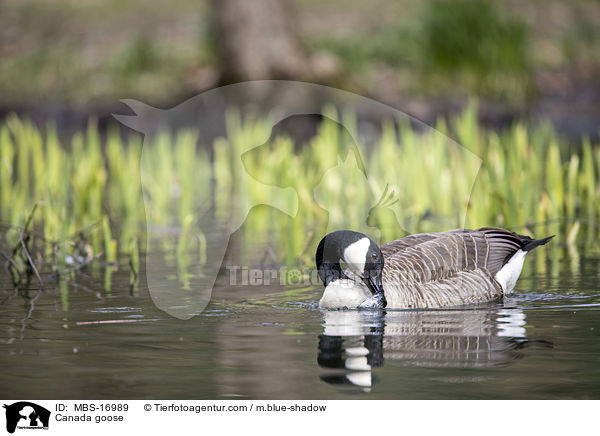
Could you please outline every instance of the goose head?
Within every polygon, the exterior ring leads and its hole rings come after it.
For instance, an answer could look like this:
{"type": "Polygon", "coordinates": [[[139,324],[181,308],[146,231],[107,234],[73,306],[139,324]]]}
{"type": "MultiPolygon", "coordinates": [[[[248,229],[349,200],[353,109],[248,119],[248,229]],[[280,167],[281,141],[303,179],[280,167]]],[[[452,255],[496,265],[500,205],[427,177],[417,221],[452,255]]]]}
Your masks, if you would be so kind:
{"type": "Polygon", "coordinates": [[[316,254],[316,264],[319,276],[325,286],[325,290],[322,298],[319,303],[320,307],[329,309],[356,308],[383,308],[387,305],[382,284],[382,275],[384,264],[384,257],[378,245],[371,239],[362,233],[346,230],[341,230],[327,234],[319,243],[316,254]]]}

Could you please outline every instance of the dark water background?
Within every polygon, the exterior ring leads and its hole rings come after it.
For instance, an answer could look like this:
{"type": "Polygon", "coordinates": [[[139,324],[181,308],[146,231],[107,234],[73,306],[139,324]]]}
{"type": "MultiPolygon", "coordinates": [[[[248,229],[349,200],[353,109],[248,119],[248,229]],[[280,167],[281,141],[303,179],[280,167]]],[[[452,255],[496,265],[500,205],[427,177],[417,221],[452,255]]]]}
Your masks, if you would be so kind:
{"type": "Polygon", "coordinates": [[[322,289],[310,288],[215,287],[208,309],[190,320],[174,319],[154,306],[144,285],[131,291],[128,272],[113,273],[111,291],[105,291],[102,271],[82,271],[78,287],[69,286],[67,299],[58,289],[30,290],[28,299],[37,298],[29,318],[29,300],[13,290],[6,276],[0,276],[0,396],[5,398],[70,399],[143,399],[147,398],[196,399],[527,399],[600,398],[600,263],[597,257],[579,257],[576,267],[568,261],[555,262],[557,270],[521,277],[515,293],[501,303],[465,308],[428,311],[389,311],[385,314],[362,312],[323,312],[316,307],[322,289]]]}

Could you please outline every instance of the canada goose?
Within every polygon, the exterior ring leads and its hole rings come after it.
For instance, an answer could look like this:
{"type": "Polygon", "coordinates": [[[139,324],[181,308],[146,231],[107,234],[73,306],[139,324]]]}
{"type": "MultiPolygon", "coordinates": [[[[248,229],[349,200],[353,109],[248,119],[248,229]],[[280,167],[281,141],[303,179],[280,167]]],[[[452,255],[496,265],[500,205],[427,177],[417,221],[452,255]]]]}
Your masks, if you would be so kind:
{"type": "Polygon", "coordinates": [[[476,230],[458,229],[436,233],[427,233],[410,235],[379,247],[376,243],[364,234],[347,230],[336,231],[328,234],[319,243],[316,254],[316,264],[319,276],[326,287],[318,306],[325,309],[365,308],[434,308],[490,301],[499,298],[512,291],[521,272],[526,254],[537,246],[546,244],[553,236],[537,240],[501,228],[485,227],[476,230]],[[343,262],[348,268],[342,269],[343,262]]]}

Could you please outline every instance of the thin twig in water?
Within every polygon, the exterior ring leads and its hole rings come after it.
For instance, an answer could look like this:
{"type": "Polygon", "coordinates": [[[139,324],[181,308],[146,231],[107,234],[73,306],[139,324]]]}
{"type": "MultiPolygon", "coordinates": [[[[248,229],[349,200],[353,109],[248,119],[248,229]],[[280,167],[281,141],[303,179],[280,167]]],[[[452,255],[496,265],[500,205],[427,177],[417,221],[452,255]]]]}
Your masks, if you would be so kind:
{"type": "Polygon", "coordinates": [[[27,315],[26,317],[22,319],[21,324],[20,336],[20,340],[24,340],[24,331],[26,327],[26,323],[28,319],[30,319],[33,313],[33,311],[35,307],[35,302],[40,295],[41,295],[42,289],[40,288],[37,293],[35,297],[32,298],[29,302],[29,306],[28,310],[27,315]]]}
{"type": "Polygon", "coordinates": [[[72,286],[80,289],[86,292],[93,294],[100,300],[104,300],[104,299],[100,293],[101,292],[95,291],[85,286],[74,281],[73,281],[68,280],[68,284],[72,286]]]}
{"type": "MultiPolygon", "coordinates": [[[[6,261],[5,267],[7,270],[11,275],[12,276],[12,270],[9,266],[9,264],[13,266],[13,268],[17,269],[18,271],[18,266],[14,260],[9,254],[4,251],[0,250],[0,254],[3,255],[7,262],[6,261]]],[[[14,277],[12,277],[12,278],[14,282],[14,277]]]]}
{"type": "Polygon", "coordinates": [[[20,234],[20,240],[23,251],[27,258],[30,266],[34,272],[40,284],[40,288],[43,289],[44,285],[40,275],[34,262],[32,259],[22,234],[20,234]]]}

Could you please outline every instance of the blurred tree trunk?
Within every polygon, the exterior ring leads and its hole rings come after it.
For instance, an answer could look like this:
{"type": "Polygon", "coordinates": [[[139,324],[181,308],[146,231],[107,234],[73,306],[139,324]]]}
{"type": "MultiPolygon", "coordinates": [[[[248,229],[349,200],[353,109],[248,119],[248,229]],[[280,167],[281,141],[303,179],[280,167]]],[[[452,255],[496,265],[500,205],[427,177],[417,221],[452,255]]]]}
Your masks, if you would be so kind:
{"type": "Polygon", "coordinates": [[[263,79],[302,79],[307,80],[311,78],[310,64],[297,39],[290,6],[286,0],[212,0],[212,5],[216,35],[215,35],[221,63],[221,83],[227,83],[263,79]]]}

